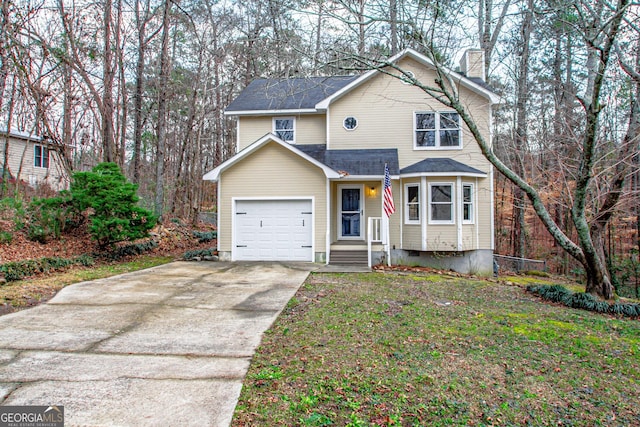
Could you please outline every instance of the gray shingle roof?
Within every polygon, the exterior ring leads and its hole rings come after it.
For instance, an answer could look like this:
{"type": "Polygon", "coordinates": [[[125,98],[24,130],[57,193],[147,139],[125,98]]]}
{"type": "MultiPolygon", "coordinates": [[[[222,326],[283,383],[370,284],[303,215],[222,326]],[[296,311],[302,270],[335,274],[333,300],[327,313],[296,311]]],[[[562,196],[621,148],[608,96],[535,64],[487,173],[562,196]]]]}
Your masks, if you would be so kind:
{"type": "Polygon", "coordinates": [[[226,109],[227,112],[254,111],[283,110],[313,109],[316,104],[344,87],[360,76],[334,76],[332,77],[316,77],[285,79],[258,79],[251,82],[229,105],[226,109]]]}
{"type": "Polygon", "coordinates": [[[395,175],[399,174],[398,157],[397,149],[361,149],[339,150],[326,150],[326,145],[315,144],[313,145],[297,145],[296,148],[338,172],[344,172],[349,175],[362,176],[384,176],[384,163],[388,164],[390,174],[395,175]]]}
{"type": "Polygon", "coordinates": [[[486,173],[452,159],[448,158],[428,158],[402,169],[400,172],[401,174],[424,173],[449,173],[456,174],[460,173],[481,174],[486,175],[486,173]]]}

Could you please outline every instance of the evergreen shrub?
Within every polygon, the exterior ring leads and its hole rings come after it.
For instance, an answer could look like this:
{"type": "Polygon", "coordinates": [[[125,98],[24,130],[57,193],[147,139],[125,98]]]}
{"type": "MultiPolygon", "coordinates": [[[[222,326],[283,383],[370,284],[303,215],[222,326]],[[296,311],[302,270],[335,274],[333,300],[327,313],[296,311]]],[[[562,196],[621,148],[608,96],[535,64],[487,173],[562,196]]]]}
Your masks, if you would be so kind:
{"type": "Polygon", "coordinates": [[[211,241],[217,238],[217,232],[215,231],[198,231],[196,230],[192,232],[192,233],[195,238],[197,238],[199,243],[203,243],[206,242],[211,241]]]}
{"type": "Polygon", "coordinates": [[[210,248],[212,249],[203,249],[188,251],[183,255],[183,259],[186,260],[192,260],[199,257],[212,256],[215,254],[215,249],[210,248]]]}
{"type": "Polygon", "coordinates": [[[74,174],[70,189],[74,206],[81,212],[87,212],[90,223],[89,230],[92,236],[102,248],[107,247],[122,241],[130,241],[147,236],[149,230],[156,224],[157,218],[150,212],[138,206],[137,186],[128,182],[115,163],[100,163],[89,172],[79,172],[74,174]]]}
{"type": "Polygon", "coordinates": [[[0,272],[4,273],[7,282],[20,280],[27,277],[40,273],[46,273],[52,271],[62,270],[71,265],[78,265],[89,266],[94,264],[93,258],[87,255],[82,255],[72,259],[56,257],[47,257],[21,261],[11,262],[0,265],[0,272]]]}

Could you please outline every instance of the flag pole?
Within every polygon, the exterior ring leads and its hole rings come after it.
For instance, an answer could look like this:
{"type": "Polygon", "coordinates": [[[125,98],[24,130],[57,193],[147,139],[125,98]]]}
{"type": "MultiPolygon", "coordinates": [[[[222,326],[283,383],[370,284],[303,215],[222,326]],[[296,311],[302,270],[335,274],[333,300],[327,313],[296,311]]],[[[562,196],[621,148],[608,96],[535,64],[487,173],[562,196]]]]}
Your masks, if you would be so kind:
{"type": "Polygon", "coordinates": [[[383,184],[384,189],[383,192],[383,200],[382,231],[383,249],[385,252],[387,260],[387,265],[391,266],[390,251],[390,232],[389,221],[390,215],[395,212],[395,207],[393,199],[392,188],[388,164],[385,163],[385,168],[383,184]]]}

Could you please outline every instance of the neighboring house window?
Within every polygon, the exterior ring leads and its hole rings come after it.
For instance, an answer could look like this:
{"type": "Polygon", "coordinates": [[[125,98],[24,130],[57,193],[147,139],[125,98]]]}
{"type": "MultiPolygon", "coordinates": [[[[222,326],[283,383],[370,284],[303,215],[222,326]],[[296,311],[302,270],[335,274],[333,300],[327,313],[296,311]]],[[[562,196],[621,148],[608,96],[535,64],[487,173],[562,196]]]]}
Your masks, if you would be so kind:
{"type": "Polygon", "coordinates": [[[295,118],[291,117],[284,118],[274,118],[274,132],[278,137],[284,141],[292,143],[296,142],[295,141],[295,118]]]}
{"type": "Polygon", "coordinates": [[[405,187],[405,198],[406,202],[405,215],[405,224],[420,224],[420,188],[418,184],[407,184],[405,187]]]}
{"type": "Polygon", "coordinates": [[[49,149],[41,145],[34,145],[34,166],[42,168],[49,168],[49,149]]]}
{"type": "Polygon", "coordinates": [[[460,118],[458,114],[453,112],[415,112],[415,148],[461,148],[461,135],[460,118]]]}
{"type": "Polygon", "coordinates": [[[473,223],[474,219],[473,186],[472,184],[463,184],[463,197],[462,201],[463,217],[463,223],[473,223]]]}
{"type": "Polygon", "coordinates": [[[449,183],[434,183],[429,185],[429,221],[432,223],[453,224],[453,184],[449,183]]]}

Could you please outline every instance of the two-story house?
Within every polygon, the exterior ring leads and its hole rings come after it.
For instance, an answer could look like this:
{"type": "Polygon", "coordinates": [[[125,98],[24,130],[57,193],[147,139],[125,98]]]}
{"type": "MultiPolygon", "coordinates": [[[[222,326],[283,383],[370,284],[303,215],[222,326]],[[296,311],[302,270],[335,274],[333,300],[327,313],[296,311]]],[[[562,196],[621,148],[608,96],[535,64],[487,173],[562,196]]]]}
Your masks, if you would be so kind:
{"type": "Polygon", "coordinates": [[[49,185],[53,190],[59,191],[68,188],[68,178],[56,148],[41,137],[26,132],[16,131],[7,132],[6,129],[0,129],[0,180],[3,176],[9,179],[15,179],[23,181],[34,187],[44,184],[49,185]]]}
{"type": "MultiPolygon", "coordinates": [[[[351,261],[369,250],[373,264],[386,260],[396,264],[430,265],[459,271],[489,274],[492,270],[493,240],[493,171],[460,116],[417,87],[380,71],[373,70],[357,76],[319,77],[291,79],[258,79],[248,85],[226,109],[226,114],[237,117],[238,153],[205,175],[203,179],[217,181],[218,249],[221,260],[291,260],[330,263],[351,261]],[[383,196],[385,164],[389,169],[395,212],[388,219],[388,245],[383,246],[383,196]]],[[[461,64],[464,73],[450,72],[459,89],[460,96],[488,141],[491,133],[491,108],[499,99],[482,81],[484,53],[477,51],[466,51],[461,64]]],[[[434,67],[428,58],[412,50],[406,50],[389,60],[422,82],[434,86],[434,67]]]]}

